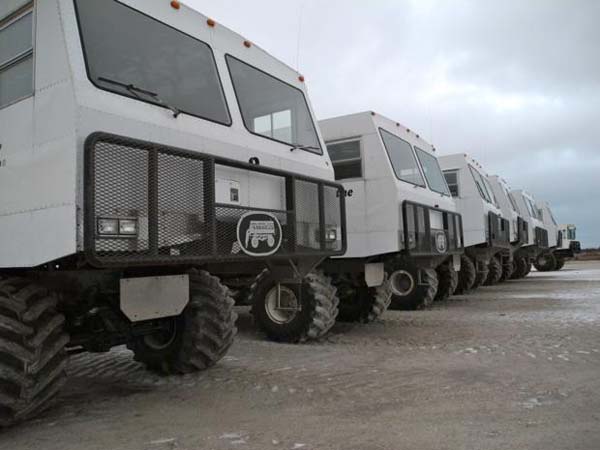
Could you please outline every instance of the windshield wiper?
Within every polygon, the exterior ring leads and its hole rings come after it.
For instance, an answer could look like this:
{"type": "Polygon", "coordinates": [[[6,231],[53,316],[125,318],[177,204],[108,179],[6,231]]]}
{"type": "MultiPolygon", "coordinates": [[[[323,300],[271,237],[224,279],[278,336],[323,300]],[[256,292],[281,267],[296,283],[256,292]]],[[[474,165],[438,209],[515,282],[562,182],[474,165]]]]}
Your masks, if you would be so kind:
{"type": "Polygon", "coordinates": [[[114,80],[103,77],[98,77],[98,81],[100,81],[122,87],[126,89],[138,99],[143,100],[138,94],[139,93],[152,97],[156,102],[165,107],[169,109],[173,113],[173,117],[176,118],[180,115],[181,111],[177,108],[173,106],[161,99],[157,93],[150,91],[144,89],[136,86],[130,83],[129,84],[114,80]]]}
{"type": "Polygon", "coordinates": [[[318,147],[307,145],[297,144],[293,144],[293,145],[290,149],[290,151],[294,152],[293,151],[298,149],[303,150],[315,150],[319,151],[322,150],[318,147]]]}

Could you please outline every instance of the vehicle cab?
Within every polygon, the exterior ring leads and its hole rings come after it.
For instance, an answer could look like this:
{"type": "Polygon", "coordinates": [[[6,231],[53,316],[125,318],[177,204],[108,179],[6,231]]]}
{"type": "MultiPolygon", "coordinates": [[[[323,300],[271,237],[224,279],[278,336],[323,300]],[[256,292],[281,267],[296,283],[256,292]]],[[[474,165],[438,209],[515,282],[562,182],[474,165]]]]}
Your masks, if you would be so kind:
{"type": "MultiPolygon", "coordinates": [[[[262,210],[282,223],[282,245],[273,253],[281,257],[301,251],[328,254],[342,253],[342,214],[338,189],[332,182],[334,174],[308,98],[304,77],[247,39],[181,3],[164,0],[55,0],[39,1],[14,0],[0,3],[1,32],[8,43],[0,55],[0,204],[2,212],[0,235],[10,237],[1,240],[0,267],[32,267],[85,250],[98,266],[103,255],[152,262],[146,252],[155,254],[154,262],[194,260],[206,255],[230,258],[247,255],[235,240],[236,224],[245,212],[262,210]],[[42,243],[35,252],[22,252],[32,239],[42,243]],[[128,235],[118,236],[121,224],[128,235]],[[203,225],[211,223],[216,225],[210,231],[203,225]]],[[[261,245],[263,255],[273,250],[267,238],[261,245]]]]}
{"type": "Polygon", "coordinates": [[[418,253],[440,254],[435,244],[437,235],[444,235],[445,242],[440,242],[440,249],[454,250],[461,247],[460,224],[456,206],[439,167],[434,148],[416,133],[400,124],[381,115],[369,111],[350,115],[323,120],[319,122],[333,166],[336,180],[342,183],[345,189],[348,230],[348,249],[344,258],[365,257],[406,250],[418,253]]]}
{"type": "Polygon", "coordinates": [[[544,224],[542,214],[536,206],[535,198],[531,194],[524,190],[512,190],[511,194],[515,200],[520,211],[524,213],[524,217],[528,221],[530,231],[528,241],[522,245],[525,247],[529,247],[534,254],[543,249],[547,249],[549,244],[548,231],[544,224]]]}
{"type": "Polygon", "coordinates": [[[513,248],[517,247],[528,240],[528,233],[527,222],[522,217],[515,200],[510,194],[510,188],[505,179],[497,175],[490,175],[488,179],[499,206],[502,212],[502,216],[509,220],[510,234],[510,240],[513,248]]]}

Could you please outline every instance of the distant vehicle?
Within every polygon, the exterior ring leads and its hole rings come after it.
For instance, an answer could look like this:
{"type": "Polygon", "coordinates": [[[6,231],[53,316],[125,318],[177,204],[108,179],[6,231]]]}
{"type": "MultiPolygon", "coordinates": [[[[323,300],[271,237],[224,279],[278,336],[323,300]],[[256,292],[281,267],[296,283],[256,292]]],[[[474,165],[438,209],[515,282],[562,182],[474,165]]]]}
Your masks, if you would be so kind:
{"type": "Polygon", "coordinates": [[[503,267],[510,258],[510,250],[511,246],[510,237],[509,220],[503,216],[497,200],[482,166],[471,157],[463,153],[440,156],[439,162],[463,220],[465,254],[462,258],[457,293],[463,294],[486,283],[491,284],[497,283],[502,277],[503,267]]]}
{"type": "Polygon", "coordinates": [[[539,272],[543,272],[560,270],[564,266],[566,258],[571,258],[581,251],[580,243],[576,239],[576,227],[573,225],[558,225],[548,202],[537,202],[536,205],[543,219],[544,224],[549,231],[549,249],[539,254],[533,264],[539,272]]]}
{"type": "Polygon", "coordinates": [[[394,121],[373,112],[368,111],[324,120],[319,122],[335,172],[336,180],[342,182],[345,189],[348,233],[348,249],[345,255],[327,259],[324,264],[324,271],[333,278],[340,300],[339,320],[367,322],[379,317],[390,304],[393,309],[417,309],[429,306],[433,301],[447,298],[454,292],[463,248],[462,222],[438,163],[434,148],[415,132],[394,121]]]}
{"type": "Polygon", "coordinates": [[[511,278],[515,279],[522,278],[528,275],[532,267],[533,262],[537,259],[540,254],[548,251],[551,239],[547,228],[543,221],[543,215],[536,205],[536,201],[531,194],[524,190],[514,190],[509,193],[515,201],[519,210],[523,215],[528,224],[528,239],[521,247],[513,259],[513,271],[511,278]]]}
{"type": "Polygon", "coordinates": [[[516,258],[520,258],[521,253],[520,249],[522,245],[528,242],[529,234],[528,222],[524,218],[520,211],[514,198],[510,193],[511,190],[506,180],[496,175],[490,175],[488,179],[502,213],[502,216],[509,221],[510,237],[510,248],[508,252],[508,258],[503,258],[502,270],[502,275],[499,281],[504,281],[510,279],[513,273],[513,265],[516,258]]]}

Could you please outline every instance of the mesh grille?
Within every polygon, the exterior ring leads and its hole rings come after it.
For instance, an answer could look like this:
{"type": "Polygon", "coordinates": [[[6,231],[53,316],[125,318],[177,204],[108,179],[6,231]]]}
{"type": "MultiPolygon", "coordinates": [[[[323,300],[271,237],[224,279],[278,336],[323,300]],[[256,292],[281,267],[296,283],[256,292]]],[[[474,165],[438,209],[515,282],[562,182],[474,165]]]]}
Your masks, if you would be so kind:
{"type": "Polygon", "coordinates": [[[462,227],[461,216],[456,213],[442,210],[424,205],[411,202],[405,201],[402,208],[404,217],[405,241],[405,247],[411,255],[420,256],[436,256],[442,254],[449,254],[460,253],[463,247],[462,240],[462,227]],[[437,215],[441,214],[442,224],[442,228],[436,228],[432,227],[431,218],[432,211],[437,215]],[[438,240],[441,233],[445,234],[446,250],[442,251],[439,249],[443,248],[438,240]]]}
{"type": "Polygon", "coordinates": [[[254,258],[244,252],[238,239],[238,222],[247,213],[262,213],[276,218],[281,228],[281,244],[273,256],[292,257],[304,255],[335,255],[345,251],[345,225],[343,211],[343,190],[340,185],[297,177],[287,173],[184,151],[102,134],[90,136],[86,144],[86,252],[95,265],[190,263],[217,260],[236,260],[254,258]],[[215,203],[215,164],[236,168],[241,173],[251,170],[256,173],[253,178],[280,179],[281,196],[285,198],[286,210],[267,210],[255,206],[265,200],[258,189],[253,193],[248,185],[249,197],[257,199],[248,206],[215,203]],[[96,223],[99,218],[137,219],[138,233],[134,236],[106,237],[99,234],[96,223]]]}

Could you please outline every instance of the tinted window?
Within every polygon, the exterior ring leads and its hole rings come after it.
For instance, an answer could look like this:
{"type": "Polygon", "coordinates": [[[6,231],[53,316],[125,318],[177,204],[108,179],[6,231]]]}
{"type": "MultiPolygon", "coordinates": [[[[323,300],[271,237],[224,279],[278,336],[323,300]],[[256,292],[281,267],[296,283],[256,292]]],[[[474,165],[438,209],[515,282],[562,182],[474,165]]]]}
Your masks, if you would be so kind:
{"type": "Polygon", "coordinates": [[[302,91],[227,54],[227,62],[243,119],[246,128],[253,133],[310,151],[321,154],[322,152],[314,123],[304,95],[302,91]]]}
{"type": "Polygon", "coordinates": [[[77,9],[89,76],[94,84],[102,89],[158,105],[166,104],[188,114],[229,125],[230,119],[212,52],[208,45],[116,1],[76,0],[77,9]],[[134,85],[136,90],[121,85],[134,85]]]}
{"type": "Polygon", "coordinates": [[[448,172],[444,172],[444,176],[451,194],[454,197],[458,197],[459,195],[458,178],[458,172],[456,171],[446,171],[448,172]]]}
{"type": "Polygon", "coordinates": [[[360,149],[360,140],[356,140],[346,142],[331,144],[327,145],[328,152],[333,165],[336,180],[351,178],[360,178],[362,175],[362,165],[360,149]]]}
{"type": "Polygon", "coordinates": [[[412,147],[409,143],[390,133],[380,128],[381,136],[385,147],[397,178],[404,181],[425,187],[425,184],[417,163],[412,147]]]}
{"type": "Polygon", "coordinates": [[[33,22],[31,12],[9,23],[0,32],[0,107],[5,106],[18,100],[33,95],[33,22]]]}
{"type": "Polygon", "coordinates": [[[450,195],[449,189],[446,182],[439,165],[437,158],[431,154],[419,148],[415,147],[416,152],[422,167],[430,189],[441,194],[450,195]]]}

